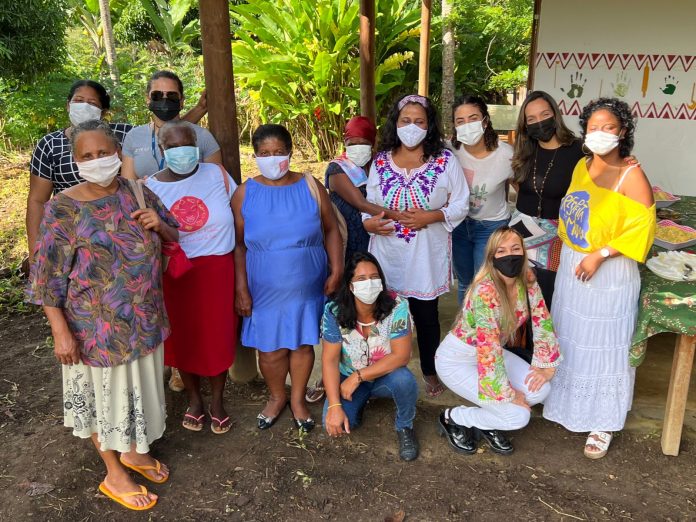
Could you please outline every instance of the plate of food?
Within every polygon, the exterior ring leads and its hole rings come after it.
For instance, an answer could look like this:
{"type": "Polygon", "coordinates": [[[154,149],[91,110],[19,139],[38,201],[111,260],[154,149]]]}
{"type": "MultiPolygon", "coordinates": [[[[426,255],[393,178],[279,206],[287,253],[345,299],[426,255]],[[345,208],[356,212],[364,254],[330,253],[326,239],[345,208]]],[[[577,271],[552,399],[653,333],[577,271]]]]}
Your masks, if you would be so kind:
{"type": "Polygon", "coordinates": [[[680,225],[670,220],[662,220],[657,223],[654,244],[669,250],[677,250],[691,246],[696,244],[696,230],[687,226],[680,225]]]}
{"type": "Polygon", "coordinates": [[[670,193],[658,186],[653,186],[653,191],[656,208],[664,208],[669,206],[676,202],[681,200],[681,198],[670,193]]]}
{"type": "Polygon", "coordinates": [[[647,261],[646,266],[655,274],[663,278],[674,281],[696,281],[696,255],[678,251],[674,252],[661,252],[647,261]]]}

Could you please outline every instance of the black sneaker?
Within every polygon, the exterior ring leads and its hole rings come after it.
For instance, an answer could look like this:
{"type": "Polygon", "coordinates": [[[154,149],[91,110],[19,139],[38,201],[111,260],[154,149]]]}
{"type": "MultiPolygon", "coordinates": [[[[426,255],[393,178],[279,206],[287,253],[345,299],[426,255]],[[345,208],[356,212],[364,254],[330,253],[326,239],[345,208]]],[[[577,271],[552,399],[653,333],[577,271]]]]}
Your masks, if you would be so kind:
{"type": "Polygon", "coordinates": [[[419,446],[413,428],[405,428],[397,431],[397,433],[399,444],[399,455],[402,460],[407,461],[415,460],[418,456],[419,450],[419,446]]]}
{"type": "Polygon", "coordinates": [[[440,414],[438,422],[438,429],[441,435],[446,437],[451,447],[457,452],[469,455],[477,452],[477,443],[471,428],[455,423],[450,417],[450,409],[446,409],[440,414]]]}
{"type": "Polygon", "coordinates": [[[474,428],[478,438],[484,439],[493,451],[499,454],[508,455],[512,453],[514,449],[508,438],[499,430],[483,430],[476,428],[474,428]]]}

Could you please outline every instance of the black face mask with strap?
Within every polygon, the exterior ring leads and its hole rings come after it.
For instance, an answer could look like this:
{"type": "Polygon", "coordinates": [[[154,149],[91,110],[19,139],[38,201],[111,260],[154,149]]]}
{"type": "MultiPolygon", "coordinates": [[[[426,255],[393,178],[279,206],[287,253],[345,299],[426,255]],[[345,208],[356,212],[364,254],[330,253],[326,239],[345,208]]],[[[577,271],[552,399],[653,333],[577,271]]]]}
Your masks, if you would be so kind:
{"type": "Polygon", "coordinates": [[[172,100],[165,98],[164,99],[155,101],[150,101],[147,108],[158,118],[163,121],[169,121],[175,118],[180,113],[181,109],[179,100],[172,100]]]}
{"type": "Polygon", "coordinates": [[[550,117],[535,123],[527,124],[527,133],[529,137],[538,141],[547,142],[551,140],[555,133],[556,129],[556,121],[554,117],[550,117]]]}

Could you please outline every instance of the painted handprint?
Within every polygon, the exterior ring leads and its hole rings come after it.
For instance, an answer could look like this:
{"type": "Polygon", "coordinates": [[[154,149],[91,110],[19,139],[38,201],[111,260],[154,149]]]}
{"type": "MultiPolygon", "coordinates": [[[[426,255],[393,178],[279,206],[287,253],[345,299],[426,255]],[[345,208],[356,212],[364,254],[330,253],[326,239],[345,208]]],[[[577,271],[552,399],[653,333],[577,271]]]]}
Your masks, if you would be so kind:
{"type": "Polygon", "coordinates": [[[625,97],[628,93],[631,81],[627,76],[626,71],[622,71],[616,74],[616,83],[611,84],[613,91],[614,96],[619,97],[625,97]]]}
{"type": "Polygon", "coordinates": [[[670,95],[674,94],[675,91],[679,82],[673,75],[669,75],[664,79],[665,83],[663,87],[660,87],[660,90],[665,94],[670,95]]]}
{"type": "Polygon", "coordinates": [[[561,92],[562,91],[567,94],[568,97],[572,99],[581,97],[583,93],[584,87],[587,81],[580,72],[576,72],[570,76],[570,87],[566,93],[565,89],[561,88],[561,92]]]}

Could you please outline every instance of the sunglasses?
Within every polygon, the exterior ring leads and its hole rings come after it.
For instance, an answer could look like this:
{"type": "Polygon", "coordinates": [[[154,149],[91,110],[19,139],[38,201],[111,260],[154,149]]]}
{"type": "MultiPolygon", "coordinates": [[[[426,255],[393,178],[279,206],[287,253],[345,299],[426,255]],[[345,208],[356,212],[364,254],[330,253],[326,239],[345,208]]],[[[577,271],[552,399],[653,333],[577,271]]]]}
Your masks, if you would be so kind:
{"type": "Polygon", "coordinates": [[[179,93],[175,91],[164,91],[154,90],[150,92],[150,99],[153,101],[160,101],[165,98],[171,101],[180,101],[181,97],[179,93]]]}

